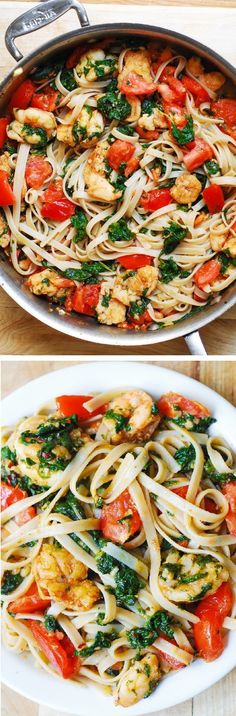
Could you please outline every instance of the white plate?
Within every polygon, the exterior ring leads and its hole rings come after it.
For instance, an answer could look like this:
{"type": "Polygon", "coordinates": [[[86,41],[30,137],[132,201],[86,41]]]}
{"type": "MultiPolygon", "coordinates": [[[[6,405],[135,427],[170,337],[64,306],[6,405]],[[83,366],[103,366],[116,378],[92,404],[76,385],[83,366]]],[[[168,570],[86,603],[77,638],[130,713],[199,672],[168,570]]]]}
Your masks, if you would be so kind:
{"type": "MultiPolygon", "coordinates": [[[[30,415],[43,403],[59,394],[88,394],[94,391],[103,391],[113,387],[132,387],[141,388],[151,393],[154,398],[169,390],[183,393],[188,397],[206,404],[217,419],[217,423],[212,426],[211,431],[224,437],[232,447],[236,449],[235,434],[236,409],[219,395],[201,383],[174,371],[143,363],[123,362],[101,362],[97,363],[78,364],[46,375],[29,383],[12,394],[3,401],[3,424],[10,424],[24,415],[30,415]]],[[[126,713],[121,707],[115,707],[112,698],[105,696],[97,689],[92,686],[86,687],[58,677],[53,677],[35,666],[31,657],[9,653],[4,648],[2,663],[3,681],[11,688],[32,700],[60,711],[81,716],[90,716],[96,709],[105,716],[120,716],[126,713]]],[[[219,659],[207,664],[200,660],[168,677],[162,681],[152,696],[128,709],[129,716],[137,716],[141,714],[149,714],[173,706],[194,696],[216,682],[236,666],[236,633],[230,633],[227,646],[219,659]]]]}

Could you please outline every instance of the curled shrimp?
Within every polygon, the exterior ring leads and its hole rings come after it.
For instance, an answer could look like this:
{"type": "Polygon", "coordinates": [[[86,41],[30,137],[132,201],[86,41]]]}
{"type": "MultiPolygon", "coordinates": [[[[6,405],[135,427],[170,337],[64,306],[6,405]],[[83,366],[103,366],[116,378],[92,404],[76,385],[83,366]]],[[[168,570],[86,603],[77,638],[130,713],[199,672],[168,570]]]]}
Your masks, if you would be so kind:
{"type": "Polygon", "coordinates": [[[113,444],[118,444],[124,441],[133,442],[141,442],[149,439],[158,425],[160,420],[157,408],[151,397],[146,392],[139,390],[135,390],[126,392],[115,398],[109,403],[109,407],[102,420],[99,430],[100,435],[113,444]]]}

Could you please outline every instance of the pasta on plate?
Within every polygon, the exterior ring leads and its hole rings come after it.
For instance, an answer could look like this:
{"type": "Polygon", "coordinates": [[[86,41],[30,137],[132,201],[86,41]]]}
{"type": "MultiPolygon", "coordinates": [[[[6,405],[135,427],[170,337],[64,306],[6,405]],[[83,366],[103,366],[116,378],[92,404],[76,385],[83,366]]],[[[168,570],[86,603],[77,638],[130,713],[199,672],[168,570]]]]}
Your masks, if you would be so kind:
{"type": "Polygon", "coordinates": [[[38,67],[18,88],[12,96],[5,117],[0,118],[0,143],[2,150],[0,161],[0,244],[17,272],[21,275],[28,291],[47,298],[55,308],[67,314],[92,316],[100,323],[125,329],[144,330],[169,326],[220,299],[224,289],[234,282],[236,275],[236,175],[236,101],[233,87],[221,73],[205,65],[198,56],[189,57],[173,48],[154,41],[140,45],[140,39],[118,40],[111,37],[79,46],[66,58],[58,57],[52,65],[38,67]]]}
{"type": "Polygon", "coordinates": [[[30,652],[37,664],[50,673],[75,680],[81,685],[92,682],[114,696],[115,703],[127,707],[150,695],[169,672],[188,666],[197,656],[209,661],[219,657],[225,647],[226,630],[235,629],[236,535],[236,476],[234,455],[224,440],[208,432],[214,420],[207,407],[173,392],[164,395],[157,401],[141,389],[120,389],[93,396],[59,396],[54,404],[42,407],[37,414],[23,419],[17,425],[3,430],[1,503],[2,509],[2,549],[3,571],[2,586],[3,638],[6,647],[16,653],[30,652]]]}

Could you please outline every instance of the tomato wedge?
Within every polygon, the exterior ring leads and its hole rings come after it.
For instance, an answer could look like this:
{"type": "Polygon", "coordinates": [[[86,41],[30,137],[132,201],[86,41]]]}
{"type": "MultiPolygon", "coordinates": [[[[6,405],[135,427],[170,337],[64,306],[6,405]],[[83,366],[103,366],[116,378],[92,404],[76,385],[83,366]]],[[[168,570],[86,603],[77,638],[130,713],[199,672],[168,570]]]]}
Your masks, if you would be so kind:
{"type": "Polygon", "coordinates": [[[129,329],[134,328],[138,326],[143,327],[143,330],[146,330],[147,325],[151,323],[153,319],[151,317],[148,310],[146,309],[140,316],[132,317],[128,314],[127,320],[129,329]]]}
{"type": "Polygon", "coordinates": [[[189,172],[192,172],[204,163],[209,160],[213,158],[213,152],[210,146],[204,139],[196,138],[194,142],[194,146],[190,150],[190,151],[185,154],[183,158],[184,163],[189,172]]]}
{"type": "Polygon", "coordinates": [[[84,407],[84,403],[91,399],[94,396],[82,395],[63,395],[56,398],[57,407],[61,414],[66,417],[71,415],[76,414],[79,420],[83,421],[104,412],[106,409],[106,405],[100,407],[96,409],[91,413],[84,407]]]}
{"type": "Polygon", "coordinates": [[[202,102],[205,102],[210,101],[210,97],[207,91],[194,79],[186,75],[185,74],[182,78],[182,83],[187,91],[188,91],[193,95],[195,103],[195,104],[198,108],[202,102]]]}
{"type": "Polygon", "coordinates": [[[127,488],[125,491],[120,494],[118,498],[109,504],[103,506],[100,521],[100,529],[106,538],[120,544],[124,543],[141,528],[141,520],[139,514],[127,488]]]}
{"type": "Polygon", "coordinates": [[[37,92],[34,94],[30,103],[32,107],[41,109],[42,110],[52,112],[56,109],[59,103],[62,96],[58,90],[55,90],[51,87],[49,85],[45,91],[37,92]]]}
{"type": "Polygon", "coordinates": [[[166,79],[167,83],[172,91],[174,92],[175,98],[175,102],[176,100],[179,104],[184,105],[185,104],[186,94],[186,90],[181,81],[177,78],[172,76],[173,75],[168,75],[166,79]]]}
{"type": "Polygon", "coordinates": [[[42,157],[36,155],[34,156],[32,155],[27,162],[26,167],[25,176],[28,187],[31,187],[36,189],[40,188],[46,179],[49,178],[52,173],[52,167],[50,163],[42,157]]]}
{"type": "Polygon", "coordinates": [[[184,486],[177,487],[172,489],[172,493],[173,492],[184,499],[186,499],[186,497],[188,489],[188,485],[184,485],[184,486]]]}
{"type": "Polygon", "coordinates": [[[224,647],[222,627],[224,619],[231,611],[233,603],[233,594],[230,586],[228,582],[223,582],[214,594],[208,596],[202,599],[195,610],[195,614],[199,617],[200,621],[193,626],[193,630],[196,647],[200,656],[207,661],[212,661],[220,656],[224,647]]]}
{"type": "Polygon", "coordinates": [[[153,261],[153,257],[148,256],[140,254],[135,254],[131,255],[127,255],[121,256],[117,258],[117,262],[123,267],[127,269],[137,270],[138,269],[145,266],[149,266],[152,265],[153,261]]]}
{"type": "Polygon", "coordinates": [[[65,197],[64,199],[58,200],[51,203],[45,203],[41,209],[41,215],[45,218],[51,219],[51,220],[60,222],[65,220],[71,217],[75,212],[76,207],[72,202],[65,197]]]}
{"type": "Polygon", "coordinates": [[[16,90],[11,97],[8,108],[11,113],[14,108],[21,109],[26,109],[30,104],[34,93],[36,88],[35,84],[29,79],[25,79],[19,86],[16,90]]]}
{"type": "MultiPolygon", "coordinates": [[[[63,640],[59,640],[54,632],[48,632],[44,625],[41,622],[33,620],[28,620],[27,624],[31,630],[36,641],[39,647],[55,670],[60,673],[63,678],[69,678],[76,669],[78,672],[81,662],[79,657],[73,656],[71,647],[68,648],[68,640],[71,645],[69,638],[64,636],[63,640]]],[[[75,650],[73,646],[73,654],[75,650]]]]}
{"type": "MultiPolygon", "coordinates": [[[[8,485],[7,483],[1,483],[1,509],[5,509],[15,503],[24,499],[28,496],[26,492],[17,486],[8,485]]],[[[15,517],[15,522],[20,526],[32,519],[36,514],[36,509],[32,506],[25,509],[19,513],[15,517]]]]}
{"type": "Polygon", "coordinates": [[[82,284],[76,288],[75,292],[72,297],[71,302],[71,306],[70,310],[90,316],[95,316],[96,312],[95,310],[99,300],[99,296],[101,288],[101,284],[90,284],[84,285],[82,284]]]}
{"type": "Polygon", "coordinates": [[[17,614],[32,613],[36,611],[43,611],[48,608],[51,604],[51,599],[42,599],[38,592],[37,584],[34,582],[26,593],[22,597],[18,597],[15,601],[11,602],[9,606],[9,611],[17,614]]]}
{"type": "Polygon", "coordinates": [[[2,148],[7,137],[7,134],[6,129],[9,123],[9,122],[8,118],[4,117],[0,117],[0,148],[2,148]]]}
{"type": "Polygon", "coordinates": [[[214,114],[218,117],[224,120],[225,123],[228,127],[232,127],[236,126],[236,99],[226,98],[222,98],[217,101],[212,103],[211,108],[214,114]]]}
{"type": "Polygon", "coordinates": [[[140,198],[139,205],[147,211],[149,212],[153,212],[173,202],[169,189],[156,189],[146,193],[144,192],[140,198]]]}
{"type": "Polygon", "coordinates": [[[224,195],[221,186],[216,184],[212,184],[203,190],[202,195],[210,213],[215,213],[219,212],[223,209],[224,205],[224,195]]]}
{"type": "Polygon", "coordinates": [[[109,148],[107,154],[107,160],[111,168],[118,172],[120,171],[120,165],[124,163],[126,164],[131,158],[133,156],[135,149],[134,145],[129,142],[117,139],[109,148]]]}
{"type": "Polygon", "coordinates": [[[228,530],[230,534],[236,536],[236,482],[228,482],[222,487],[222,491],[226,498],[228,502],[229,506],[229,510],[226,516],[226,522],[228,530]]]}
{"type": "Polygon", "coordinates": [[[198,269],[194,275],[194,281],[198,288],[203,289],[206,285],[210,284],[211,285],[214,281],[220,277],[221,273],[221,262],[217,259],[211,259],[198,269]]]}
{"type": "Polygon", "coordinates": [[[196,401],[190,400],[179,394],[173,392],[169,392],[169,393],[162,395],[157,404],[159,410],[161,414],[169,418],[173,418],[178,416],[180,411],[190,414],[195,417],[200,418],[209,417],[210,413],[208,409],[204,406],[196,401]]]}
{"type": "Polygon", "coordinates": [[[15,202],[15,198],[10,184],[8,180],[8,175],[6,171],[2,170],[0,170],[0,206],[9,206],[14,204],[15,202]]]}
{"type": "Polygon", "coordinates": [[[143,77],[139,75],[135,72],[129,72],[123,79],[122,84],[120,88],[121,93],[123,93],[129,96],[136,95],[148,95],[154,93],[158,89],[157,84],[153,82],[147,82],[143,77]]]}
{"type": "Polygon", "coordinates": [[[138,157],[131,157],[128,161],[125,168],[124,173],[125,177],[128,178],[139,166],[139,161],[138,157]]]}

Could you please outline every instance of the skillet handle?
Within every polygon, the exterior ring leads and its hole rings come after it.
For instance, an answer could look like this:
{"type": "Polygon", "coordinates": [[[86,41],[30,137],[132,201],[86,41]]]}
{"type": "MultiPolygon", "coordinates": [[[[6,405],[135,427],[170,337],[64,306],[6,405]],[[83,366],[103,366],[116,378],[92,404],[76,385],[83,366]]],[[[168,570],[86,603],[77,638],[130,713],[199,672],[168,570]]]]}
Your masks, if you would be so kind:
{"type": "Polygon", "coordinates": [[[43,6],[38,5],[30,9],[21,15],[9,25],[5,35],[5,41],[7,49],[16,61],[22,59],[23,55],[18,49],[15,44],[15,38],[35,31],[49,24],[60,17],[65,13],[72,8],[75,10],[79,19],[81,27],[89,26],[89,20],[84,6],[76,0],[40,0],[43,2],[43,6]]]}
{"type": "Polygon", "coordinates": [[[207,353],[204,346],[199,333],[198,331],[195,331],[189,334],[188,334],[184,337],[191,354],[194,355],[207,355],[207,353]]]}

